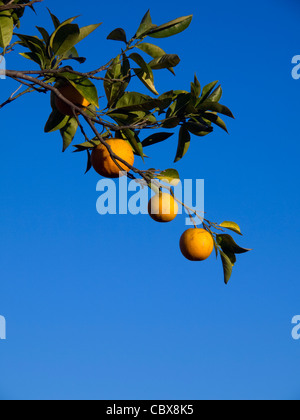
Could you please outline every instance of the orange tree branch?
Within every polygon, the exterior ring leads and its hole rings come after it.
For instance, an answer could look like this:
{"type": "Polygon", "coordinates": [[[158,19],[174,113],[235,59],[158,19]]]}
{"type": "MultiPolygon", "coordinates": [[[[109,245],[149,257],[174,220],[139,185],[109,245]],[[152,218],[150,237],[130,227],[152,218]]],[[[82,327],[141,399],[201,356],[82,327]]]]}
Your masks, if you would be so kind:
{"type": "Polygon", "coordinates": [[[13,0],[11,1],[5,5],[0,6],[0,12],[8,10],[17,9],[24,9],[24,8],[32,6],[33,4],[42,2],[44,0],[33,0],[27,3],[23,4],[15,4],[12,2],[13,0]]]}
{"type": "MultiPolygon", "coordinates": [[[[129,168],[133,173],[141,177],[149,188],[157,187],[158,189],[163,188],[167,189],[178,203],[198,217],[203,222],[207,222],[209,226],[203,224],[206,229],[213,227],[217,228],[218,225],[207,220],[198,215],[197,212],[190,208],[175,197],[172,188],[164,185],[154,179],[153,172],[140,170],[129,163],[114,153],[111,147],[103,138],[95,126],[96,123],[109,128],[116,132],[126,129],[133,129],[137,128],[137,125],[130,125],[122,127],[107,123],[99,119],[90,116],[79,107],[75,105],[64,97],[57,88],[29,75],[24,72],[18,71],[6,70],[6,75],[14,80],[18,81],[29,88],[17,96],[27,93],[29,89],[46,93],[47,91],[51,91],[72,108],[74,115],[78,122],[83,135],[88,141],[88,136],[86,134],[82,125],[79,121],[77,114],[80,114],[85,120],[90,127],[97,139],[105,146],[114,162],[123,173],[123,169],[120,164],[122,164],[129,168]],[[39,88],[35,87],[35,85],[41,86],[39,88]]],[[[140,128],[147,128],[154,125],[145,122],[138,126],[140,128]]],[[[0,108],[18,97],[13,98],[12,99],[13,94],[12,94],[10,99],[0,106],[0,108]]],[[[139,180],[132,174],[127,172],[126,175],[131,179],[139,180]]],[[[88,142],[93,143],[93,139],[88,142]]]]}
{"type": "Polygon", "coordinates": [[[104,127],[108,128],[113,131],[118,132],[128,129],[142,129],[148,127],[154,127],[158,124],[154,123],[149,123],[145,121],[141,121],[140,123],[133,125],[119,126],[104,121],[99,117],[90,117],[79,107],[75,105],[63,96],[57,88],[37,78],[35,78],[21,71],[10,70],[6,70],[5,73],[7,77],[11,78],[20,82],[27,86],[34,88],[34,85],[38,85],[48,91],[52,91],[55,95],[63,101],[75,111],[79,113],[85,117],[89,117],[91,121],[104,127]],[[29,81],[31,84],[27,85],[29,81]]]}
{"type": "MultiPolygon", "coordinates": [[[[128,164],[128,163],[113,152],[110,146],[102,137],[96,128],[95,123],[99,124],[103,126],[108,127],[115,131],[120,131],[126,129],[133,129],[137,126],[130,126],[118,127],[112,124],[101,122],[101,120],[90,116],[79,107],[75,105],[63,96],[58,89],[38,79],[31,76],[27,75],[20,71],[6,70],[6,76],[18,81],[27,86],[33,89],[39,90],[33,86],[37,85],[44,89],[44,91],[50,90],[69,106],[72,108],[74,115],[77,113],[81,114],[92,130],[101,143],[106,147],[109,152],[111,157],[120,170],[123,171],[123,169],[120,165],[120,163],[124,164],[127,167],[133,172],[140,175],[148,184],[151,182],[151,178],[147,172],[148,171],[142,171],[128,164]]],[[[132,177],[129,173],[128,176],[132,177]]],[[[141,125],[138,126],[141,128],[141,125]]]]}

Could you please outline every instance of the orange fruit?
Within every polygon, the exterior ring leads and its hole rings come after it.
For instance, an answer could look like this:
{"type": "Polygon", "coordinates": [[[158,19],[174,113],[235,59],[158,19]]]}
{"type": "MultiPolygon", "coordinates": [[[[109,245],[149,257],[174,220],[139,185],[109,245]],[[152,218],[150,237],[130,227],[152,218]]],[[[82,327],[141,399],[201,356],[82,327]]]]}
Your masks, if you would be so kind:
{"type": "Polygon", "coordinates": [[[185,231],[181,237],[180,242],[180,248],[182,253],[188,260],[193,261],[204,261],[210,256],[213,251],[214,247],[214,243],[212,235],[204,229],[196,228],[192,228],[185,231]]]}
{"type": "MultiPolygon", "coordinates": [[[[87,107],[91,104],[77,91],[74,86],[68,83],[58,88],[59,92],[67,99],[75,105],[83,108],[87,107]]],[[[71,107],[64,102],[63,100],[56,96],[55,99],[55,105],[59,112],[64,115],[73,116],[73,112],[71,107]]]]}
{"type": "MultiPolygon", "coordinates": [[[[109,152],[104,145],[100,144],[100,145],[93,149],[91,157],[92,166],[98,174],[104,177],[111,178],[119,178],[121,170],[116,164],[111,157],[109,152]]],[[[134,154],[132,149],[129,143],[122,139],[110,139],[106,140],[107,144],[111,146],[112,152],[125,161],[130,165],[133,166],[134,162],[134,154]]],[[[128,172],[130,171],[130,168],[126,166],[122,162],[117,161],[123,171],[128,172]]]]}
{"type": "Polygon", "coordinates": [[[165,223],[174,220],[178,213],[178,206],[176,202],[173,197],[169,194],[160,192],[151,198],[148,205],[148,212],[152,219],[158,222],[165,223]]]}

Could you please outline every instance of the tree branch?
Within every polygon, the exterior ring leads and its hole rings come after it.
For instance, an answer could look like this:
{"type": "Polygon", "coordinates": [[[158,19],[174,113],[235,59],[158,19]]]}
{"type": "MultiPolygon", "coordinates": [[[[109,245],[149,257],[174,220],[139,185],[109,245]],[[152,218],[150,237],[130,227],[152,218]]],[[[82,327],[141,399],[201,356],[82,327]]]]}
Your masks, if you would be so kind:
{"type": "MultiPolygon", "coordinates": [[[[131,130],[147,128],[153,127],[157,125],[157,123],[150,123],[143,121],[134,125],[119,126],[115,124],[111,124],[103,121],[100,117],[96,118],[88,115],[79,107],[74,104],[64,97],[56,87],[46,83],[41,80],[28,75],[21,71],[7,70],[5,72],[6,76],[11,78],[27,86],[30,81],[33,85],[37,85],[47,90],[51,91],[59,98],[63,101],[76,112],[80,113],[84,118],[88,117],[93,123],[102,125],[104,127],[108,128],[114,132],[118,132],[129,129],[131,130]]],[[[30,85],[30,87],[34,89],[34,86],[30,85]]]]}
{"type": "Polygon", "coordinates": [[[0,7],[0,12],[8,10],[17,9],[24,9],[24,8],[32,6],[33,4],[42,2],[44,0],[33,0],[25,4],[13,4],[13,0],[11,0],[8,4],[1,6],[0,7]]]}
{"type": "Polygon", "coordinates": [[[119,79],[109,79],[101,77],[97,77],[93,75],[96,74],[102,71],[106,70],[110,63],[109,63],[105,65],[96,70],[89,72],[84,73],[82,72],[76,71],[67,66],[68,67],[64,67],[57,69],[33,70],[19,70],[19,73],[20,72],[27,75],[50,75],[48,76],[54,75],[58,75],[62,73],[68,73],[77,75],[82,77],[86,77],[92,79],[114,83],[115,82],[121,83],[125,83],[125,80],[119,79]]]}
{"type": "Polygon", "coordinates": [[[7,105],[8,104],[16,100],[27,93],[33,92],[35,90],[30,88],[29,88],[25,90],[17,95],[16,94],[24,84],[22,82],[21,84],[17,90],[11,94],[9,98],[4,102],[1,104],[0,105],[0,109],[7,105]]]}

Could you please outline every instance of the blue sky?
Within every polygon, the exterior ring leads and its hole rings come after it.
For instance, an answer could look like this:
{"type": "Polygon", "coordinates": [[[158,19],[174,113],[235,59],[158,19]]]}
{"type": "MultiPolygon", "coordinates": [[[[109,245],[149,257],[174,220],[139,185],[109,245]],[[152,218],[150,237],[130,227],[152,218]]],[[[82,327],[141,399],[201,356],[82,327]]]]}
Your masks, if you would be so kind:
{"type": "MultiPolygon", "coordinates": [[[[50,111],[49,96],[28,96],[1,110],[0,207],[0,313],[7,319],[7,341],[0,341],[0,398],[6,399],[300,399],[299,366],[300,342],[291,339],[292,316],[300,314],[299,247],[298,242],[299,192],[299,82],[291,77],[292,57],[300,54],[299,20],[300,8],[296,1],[270,0],[242,4],[236,0],[208,2],[153,1],[151,7],[153,21],[159,24],[180,16],[194,14],[193,24],[184,34],[160,41],[159,45],[171,53],[178,53],[182,60],[175,78],[167,72],[156,73],[156,86],[160,93],[173,89],[187,89],[196,71],[202,85],[220,79],[224,92],[223,102],[231,108],[236,117],[236,121],[228,121],[229,136],[218,129],[205,139],[193,138],[189,153],[176,166],[183,178],[205,179],[206,213],[214,221],[233,220],[240,224],[245,235],[238,243],[255,251],[239,257],[230,284],[224,287],[221,263],[212,258],[201,264],[188,262],[180,254],[178,243],[184,228],[184,218],[178,218],[171,224],[160,226],[146,216],[100,216],[96,211],[96,184],[99,178],[94,172],[83,176],[86,163],[82,154],[61,153],[61,141],[58,134],[43,134],[43,128],[50,111]]],[[[122,26],[132,35],[148,7],[142,2],[114,2],[114,7],[91,0],[87,11],[82,9],[82,2],[53,0],[37,7],[38,15],[28,13],[20,32],[31,34],[35,26],[52,26],[44,6],[49,6],[62,20],[81,13],[80,25],[104,22],[98,31],[80,45],[79,51],[89,59],[81,68],[87,70],[97,67],[118,53],[119,44],[105,39],[111,29],[122,26]]],[[[176,138],[149,150],[151,167],[166,168],[172,165],[176,147],[176,138]]],[[[27,68],[27,60],[9,55],[7,68],[27,68]]],[[[12,81],[1,81],[1,103],[16,87],[12,81]]]]}

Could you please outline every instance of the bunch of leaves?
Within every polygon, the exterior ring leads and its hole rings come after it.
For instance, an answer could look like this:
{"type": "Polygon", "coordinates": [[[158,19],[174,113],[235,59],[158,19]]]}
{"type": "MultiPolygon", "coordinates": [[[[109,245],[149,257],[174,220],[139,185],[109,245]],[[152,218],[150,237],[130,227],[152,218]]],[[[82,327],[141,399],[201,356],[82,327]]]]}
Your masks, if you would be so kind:
{"type": "MultiPolygon", "coordinates": [[[[103,82],[107,103],[106,111],[102,113],[102,117],[108,117],[118,126],[136,126],[142,122],[151,128],[169,130],[179,126],[178,150],[174,159],[177,163],[188,151],[192,135],[202,137],[211,133],[216,125],[228,133],[227,126],[219,114],[233,118],[232,112],[220,102],[223,93],[218,81],[210,83],[202,88],[196,74],[189,90],[172,90],[159,95],[154,85],[154,74],[156,70],[166,69],[175,75],[174,68],[181,62],[177,54],[168,54],[160,46],[144,41],[148,37],[154,39],[161,39],[176,35],[188,28],[192,20],[192,16],[181,17],[161,25],[154,25],[149,10],[142,20],[134,36],[128,40],[128,36],[123,28],[117,28],[108,35],[107,39],[124,43],[125,47],[117,57],[111,60],[103,82]],[[127,90],[133,76],[138,78],[154,96],[127,90]]],[[[42,69],[58,69],[64,60],[72,59],[82,63],[84,59],[78,55],[75,45],[98,28],[101,24],[91,25],[81,28],[74,23],[75,17],[68,19],[62,23],[49,11],[55,30],[50,36],[45,28],[37,27],[43,38],[18,34],[21,45],[28,47],[31,51],[20,54],[38,63],[42,69]]],[[[67,82],[71,84],[92,104],[87,111],[95,114],[95,109],[99,106],[97,88],[89,78],[68,72],[67,68],[54,77],[49,77],[47,82],[57,85],[67,82]]],[[[78,128],[78,118],[61,115],[55,106],[54,96],[52,92],[51,97],[52,112],[45,126],[46,133],[60,130],[63,138],[63,151],[70,145],[78,128]]],[[[120,135],[128,140],[136,154],[144,157],[144,148],[167,140],[174,134],[166,131],[153,133],[145,139],[140,140],[140,129],[128,129],[121,130],[120,135]]],[[[160,174],[152,174],[159,179],[166,178],[173,182],[180,176],[175,169],[168,169],[160,174]]],[[[95,138],[75,146],[77,151],[88,151],[101,142],[95,138]]],[[[109,129],[102,134],[104,138],[110,135],[109,129]]]]}
{"type": "MultiPolygon", "coordinates": [[[[20,21],[24,14],[26,7],[20,8],[14,8],[6,10],[0,12],[0,47],[3,49],[3,53],[5,53],[7,48],[11,43],[15,27],[20,29],[20,21]]],[[[29,4],[31,0],[13,0],[11,3],[11,0],[0,0],[0,6],[4,6],[10,3],[14,5],[27,5],[35,12],[34,6],[29,4]]]]}
{"type": "MultiPolygon", "coordinates": [[[[252,249],[247,249],[239,246],[235,241],[232,236],[227,233],[216,233],[212,232],[211,228],[204,223],[204,227],[210,232],[214,240],[214,244],[216,256],[220,255],[222,261],[224,274],[224,280],[227,285],[230,279],[235,265],[237,260],[237,255],[249,252],[252,249]]],[[[226,229],[235,233],[242,236],[241,230],[238,224],[234,222],[226,221],[217,226],[217,228],[222,230],[226,229]]]]}
{"type": "MultiPolygon", "coordinates": [[[[212,132],[214,124],[227,131],[225,123],[218,114],[233,117],[231,111],[219,102],[222,95],[222,88],[216,82],[210,83],[202,89],[196,75],[189,92],[181,90],[165,92],[160,96],[155,87],[154,76],[155,71],[166,69],[175,75],[174,68],[181,62],[177,54],[169,54],[157,45],[145,41],[146,37],[158,39],[174,36],[188,28],[192,20],[192,16],[178,18],[162,25],[154,25],[149,10],[142,20],[134,36],[128,40],[127,34],[123,28],[117,28],[108,35],[107,39],[121,41],[125,47],[118,56],[111,61],[104,80],[104,89],[107,100],[107,106],[101,117],[109,118],[115,125],[134,127],[121,131],[120,135],[129,141],[135,153],[144,158],[144,148],[166,140],[174,134],[165,131],[180,126],[177,152],[175,158],[176,163],[185,155],[189,147],[192,135],[202,137],[212,132]],[[137,77],[153,96],[127,90],[133,76],[137,77]],[[149,136],[145,139],[140,139],[139,123],[144,127],[163,130],[149,136]]],[[[65,60],[75,60],[81,64],[86,58],[80,57],[75,46],[101,25],[99,24],[91,25],[81,28],[74,23],[75,17],[68,19],[62,23],[49,11],[55,29],[50,35],[45,28],[37,27],[41,37],[18,34],[20,45],[29,49],[22,56],[37,63],[44,70],[57,70],[65,60]]],[[[45,76],[44,81],[57,84],[63,81],[71,83],[94,107],[99,107],[97,88],[88,77],[75,75],[67,71],[58,75],[45,76]]],[[[70,121],[64,116],[60,115],[52,101],[53,110],[45,128],[46,132],[61,130],[65,150],[73,141],[78,125],[72,120],[70,136],[70,121]]],[[[84,150],[82,143],[76,150],[84,150]]]]}
{"type": "MultiPolygon", "coordinates": [[[[146,38],[159,39],[174,36],[188,28],[192,20],[192,16],[187,16],[176,19],[162,25],[153,24],[149,10],[144,16],[134,36],[130,40],[123,28],[117,28],[108,35],[107,40],[119,41],[125,44],[118,55],[110,61],[105,76],[103,86],[108,105],[101,111],[95,112],[99,105],[97,88],[89,77],[68,67],[57,73],[50,71],[59,69],[65,60],[73,60],[82,64],[86,58],[80,57],[75,46],[102,24],[95,24],[80,28],[75,22],[76,16],[61,23],[58,18],[49,11],[55,30],[50,34],[45,28],[37,27],[41,37],[18,34],[18,44],[28,49],[22,56],[38,64],[42,70],[49,70],[48,74],[43,76],[43,81],[56,87],[67,83],[72,85],[91,105],[84,111],[103,123],[102,139],[110,137],[112,133],[104,121],[110,120],[116,127],[127,127],[119,130],[120,135],[130,143],[135,153],[144,159],[144,148],[168,140],[175,133],[168,131],[179,128],[178,146],[174,162],[178,162],[188,151],[192,136],[203,137],[213,132],[215,125],[228,133],[226,125],[221,116],[234,118],[232,112],[220,102],[223,91],[217,81],[207,84],[202,88],[196,74],[189,90],[172,90],[161,94],[156,90],[154,75],[157,70],[167,70],[175,76],[175,69],[181,61],[178,55],[166,53],[162,48],[151,42],[145,42],[146,38]],[[127,90],[134,76],[151,92],[147,94],[127,90]],[[158,129],[145,139],[140,138],[144,128],[158,129]]],[[[239,246],[229,234],[220,232],[226,229],[241,235],[240,227],[235,222],[224,222],[219,225],[203,225],[213,235],[216,256],[220,255],[223,264],[225,284],[229,282],[236,259],[236,255],[251,251],[239,246]],[[218,228],[218,233],[212,232],[213,227],[218,228]]],[[[79,115],[68,116],[62,115],[56,107],[54,92],[51,96],[52,111],[44,128],[47,133],[59,130],[63,140],[63,152],[70,146],[79,128],[79,115]]],[[[0,45],[4,50],[11,42],[14,25],[18,26],[25,9],[4,11],[0,13],[0,45]]],[[[161,172],[151,168],[146,172],[149,179],[161,180],[172,186],[177,184],[180,179],[178,171],[172,168],[161,172]]],[[[90,151],[101,142],[98,137],[90,139],[86,137],[85,142],[75,146],[76,152],[87,152],[88,160],[87,171],[91,168],[90,151]]],[[[14,3],[28,3],[23,0],[14,3]]],[[[0,1],[0,5],[5,4],[5,0],[0,1]]]]}
{"type": "MultiPolygon", "coordinates": [[[[56,107],[55,94],[51,91],[51,103],[52,111],[46,123],[44,131],[48,133],[54,132],[59,130],[63,140],[63,152],[70,146],[75,136],[79,126],[79,121],[77,116],[68,116],[61,114],[56,107]]],[[[95,115],[96,107],[99,107],[98,96],[97,90],[94,84],[86,77],[71,73],[66,70],[65,72],[59,74],[59,80],[55,79],[55,86],[59,88],[60,84],[64,84],[66,83],[70,84],[83,96],[89,101],[90,106],[84,111],[91,116],[95,115]]]]}
{"type": "Polygon", "coordinates": [[[75,60],[80,63],[85,62],[86,58],[80,57],[75,46],[89,35],[101,25],[101,23],[87,26],[81,28],[76,24],[74,22],[78,16],[70,18],[61,23],[58,18],[49,11],[55,30],[50,34],[45,27],[37,27],[41,37],[18,34],[17,35],[20,40],[18,43],[22,46],[28,49],[25,53],[21,53],[22,56],[37,63],[42,70],[49,69],[58,69],[64,60],[75,60]]]}
{"type": "MultiPolygon", "coordinates": [[[[196,76],[191,84],[190,92],[182,90],[173,90],[159,95],[155,86],[154,74],[156,70],[166,69],[175,75],[174,68],[181,62],[177,54],[168,54],[157,45],[145,41],[146,37],[159,39],[176,35],[188,28],[192,20],[192,16],[182,17],[162,25],[153,25],[149,10],[142,20],[135,35],[128,42],[128,36],[123,28],[117,28],[110,33],[107,39],[123,42],[126,48],[112,61],[105,77],[104,88],[107,100],[107,110],[104,115],[110,118],[119,126],[136,126],[142,123],[155,129],[163,128],[163,131],[157,132],[142,140],[138,129],[128,130],[121,132],[122,136],[128,140],[136,153],[144,158],[144,148],[166,140],[174,134],[165,131],[179,127],[179,136],[175,162],[179,161],[186,153],[190,145],[191,135],[202,137],[212,132],[215,125],[228,132],[225,123],[218,114],[220,114],[233,118],[231,111],[219,102],[222,96],[222,90],[217,82],[210,83],[202,88],[196,76]],[[134,91],[129,91],[128,88],[133,76],[137,77],[150,92],[153,96],[134,91]],[[151,57],[150,61],[147,56],[151,57]]],[[[84,145],[78,145],[78,150],[84,150],[84,145]]]]}

